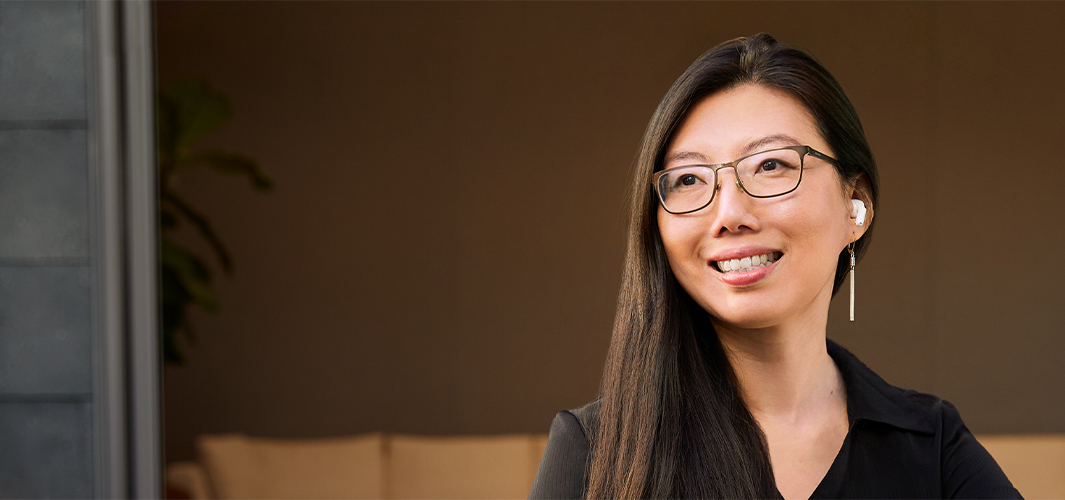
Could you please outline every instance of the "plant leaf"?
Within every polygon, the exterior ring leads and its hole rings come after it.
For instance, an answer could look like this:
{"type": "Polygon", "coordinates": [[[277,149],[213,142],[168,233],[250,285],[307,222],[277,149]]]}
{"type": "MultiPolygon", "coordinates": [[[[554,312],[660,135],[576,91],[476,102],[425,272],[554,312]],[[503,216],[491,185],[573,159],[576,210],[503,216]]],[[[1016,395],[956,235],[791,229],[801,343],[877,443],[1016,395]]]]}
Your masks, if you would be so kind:
{"type": "Polygon", "coordinates": [[[160,193],[160,201],[172,206],[195,226],[214,251],[224,271],[228,274],[232,274],[232,264],[229,253],[205,217],[198,213],[176,195],[172,193],[164,193],[160,193]]]}
{"type": "Polygon", "coordinates": [[[169,109],[163,112],[169,114],[167,134],[173,138],[173,147],[178,150],[188,148],[195,139],[214,130],[231,119],[233,114],[231,102],[226,94],[216,90],[201,78],[190,78],[176,82],[160,92],[160,109],[169,109]]]}
{"type": "Polygon", "coordinates": [[[180,127],[176,122],[177,118],[176,106],[174,102],[169,98],[160,93],[157,97],[156,107],[157,143],[157,148],[159,152],[160,160],[168,160],[173,154],[177,140],[176,136],[180,127]]]}
{"type": "Polygon", "coordinates": [[[224,174],[241,175],[247,177],[253,188],[259,191],[270,191],[273,187],[273,182],[260,168],[255,160],[247,156],[236,153],[218,150],[208,150],[190,154],[183,158],[178,165],[179,168],[186,168],[197,165],[204,165],[224,174]]]}
{"type": "Polygon", "coordinates": [[[209,312],[217,312],[218,308],[217,298],[211,285],[209,273],[203,262],[189,251],[164,238],[161,243],[160,262],[165,271],[172,274],[184,289],[184,294],[193,302],[209,312]]]}
{"type": "Polygon", "coordinates": [[[160,225],[161,229],[166,230],[172,229],[177,227],[178,223],[177,218],[168,210],[164,208],[160,208],[160,225]]]}
{"type": "Polygon", "coordinates": [[[161,315],[164,361],[180,364],[184,362],[184,355],[176,337],[184,333],[186,338],[191,339],[191,331],[187,322],[187,306],[191,299],[185,288],[181,283],[176,271],[167,264],[161,265],[160,282],[162,293],[161,315]]]}

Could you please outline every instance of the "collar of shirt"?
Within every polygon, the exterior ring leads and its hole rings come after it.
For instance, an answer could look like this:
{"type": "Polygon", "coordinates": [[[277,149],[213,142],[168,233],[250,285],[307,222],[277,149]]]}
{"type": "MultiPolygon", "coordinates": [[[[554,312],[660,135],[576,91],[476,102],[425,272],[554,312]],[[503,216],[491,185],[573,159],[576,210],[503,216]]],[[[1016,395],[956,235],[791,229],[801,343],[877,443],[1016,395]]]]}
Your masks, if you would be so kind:
{"type": "Polygon", "coordinates": [[[935,434],[936,426],[929,408],[935,397],[913,391],[901,389],[889,384],[877,375],[847,350],[833,341],[828,339],[827,344],[828,352],[835,362],[846,385],[848,416],[852,425],[859,420],[873,421],[913,431],[931,434],[935,434]]]}

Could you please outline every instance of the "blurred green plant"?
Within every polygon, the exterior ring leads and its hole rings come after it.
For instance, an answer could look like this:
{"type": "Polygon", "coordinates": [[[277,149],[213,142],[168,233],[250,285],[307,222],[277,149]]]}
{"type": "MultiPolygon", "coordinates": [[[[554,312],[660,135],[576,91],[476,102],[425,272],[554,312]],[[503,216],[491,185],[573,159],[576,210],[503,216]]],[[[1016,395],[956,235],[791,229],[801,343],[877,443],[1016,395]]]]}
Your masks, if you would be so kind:
{"type": "Polygon", "coordinates": [[[160,249],[162,304],[162,342],[165,362],[180,364],[185,358],[184,346],[192,342],[194,335],[188,320],[189,308],[195,306],[212,313],[218,311],[218,300],[211,282],[211,273],[203,258],[176,243],[173,238],[180,226],[189,225],[206,242],[222,270],[229,276],[233,270],[231,255],[205,216],[193,208],[174,188],[182,172],[195,168],[207,168],[223,174],[247,177],[253,189],[264,192],[272,189],[273,182],[260,168],[256,161],[246,156],[229,151],[192,149],[195,140],[231,120],[233,113],[231,102],[226,94],[213,88],[202,78],[190,78],[176,83],[160,91],[157,106],[159,203],[161,231],[160,249]]]}

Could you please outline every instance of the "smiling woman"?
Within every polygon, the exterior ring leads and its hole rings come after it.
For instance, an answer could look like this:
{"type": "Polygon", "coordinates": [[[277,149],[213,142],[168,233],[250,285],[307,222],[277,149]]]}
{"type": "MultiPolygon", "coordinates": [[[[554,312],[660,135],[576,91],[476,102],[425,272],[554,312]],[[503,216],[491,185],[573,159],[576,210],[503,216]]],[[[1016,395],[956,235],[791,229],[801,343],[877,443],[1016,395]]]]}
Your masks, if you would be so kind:
{"type": "Polygon", "coordinates": [[[671,271],[681,286],[701,308],[709,313],[720,336],[723,328],[771,328],[777,331],[794,330],[793,323],[820,324],[823,338],[838,255],[869,226],[858,226],[849,220],[850,198],[859,196],[851,181],[843,181],[825,154],[803,161],[810,151],[832,151],[818,131],[813,117],[800,102],[783,92],[763,85],[749,84],[705,97],[689,111],[667,148],[666,172],[691,169],[690,160],[673,159],[701,157],[711,161],[745,156],[731,171],[718,169],[712,185],[713,201],[700,209],[679,215],[666,210],[674,196],[662,196],[657,221],[671,271]],[[748,186],[768,176],[758,194],[775,197],[754,198],[748,186]],[[749,262],[766,255],[768,266],[755,268],[749,262]],[[777,148],[800,144],[804,147],[753,153],[764,147],[777,148]]]}
{"type": "Polygon", "coordinates": [[[970,434],[953,406],[937,397],[892,387],[825,335],[830,302],[868,242],[879,194],[876,167],[855,111],[834,78],[810,56],[767,35],[731,40],[706,52],[678,79],[659,105],[644,136],[635,171],[626,267],[600,398],[582,408],[557,414],[530,498],[1016,498],[1020,497],[992,458],[970,434]]]}

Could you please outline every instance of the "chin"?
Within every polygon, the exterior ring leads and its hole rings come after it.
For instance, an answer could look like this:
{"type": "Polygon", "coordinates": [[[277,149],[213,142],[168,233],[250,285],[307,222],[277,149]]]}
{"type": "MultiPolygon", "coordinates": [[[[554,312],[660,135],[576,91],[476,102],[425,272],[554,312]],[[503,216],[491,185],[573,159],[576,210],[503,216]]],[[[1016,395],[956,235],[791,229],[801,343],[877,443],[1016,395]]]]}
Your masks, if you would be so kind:
{"type": "Polygon", "coordinates": [[[768,328],[780,323],[776,321],[768,317],[757,315],[739,315],[731,317],[723,317],[711,315],[711,319],[712,323],[721,325],[731,329],[754,330],[768,328]]]}
{"type": "Polygon", "coordinates": [[[702,305],[703,309],[708,311],[712,323],[721,325],[731,329],[761,329],[770,327],[781,323],[781,311],[759,308],[745,307],[713,308],[702,305]]]}

